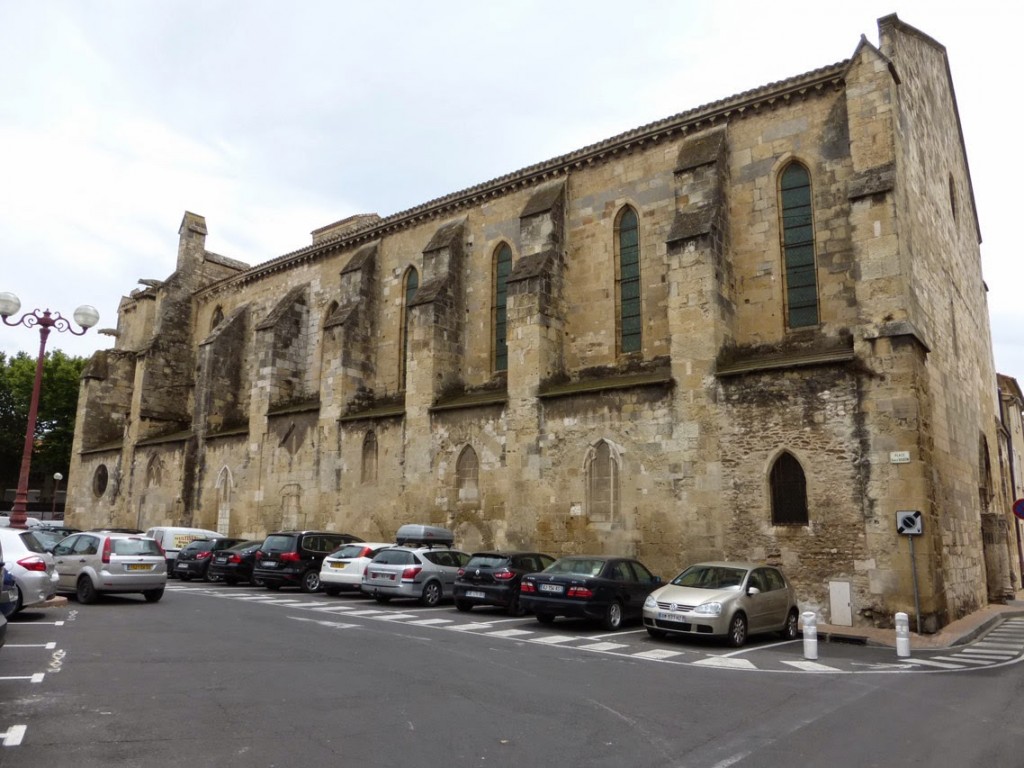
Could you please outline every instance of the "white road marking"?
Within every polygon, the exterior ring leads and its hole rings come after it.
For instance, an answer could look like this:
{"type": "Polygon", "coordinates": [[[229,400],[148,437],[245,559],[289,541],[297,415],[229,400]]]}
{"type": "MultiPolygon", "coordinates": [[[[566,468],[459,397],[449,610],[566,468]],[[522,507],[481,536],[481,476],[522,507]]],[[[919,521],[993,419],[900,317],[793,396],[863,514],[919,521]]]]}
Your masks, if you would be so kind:
{"type": "Polygon", "coordinates": [[[730,658],[723,656],[714,656],[692,663],[696,666],[709,667],[716,667],[736,669],[742,669],[757,670],[756,666],[746,659],[730,658]]]}
{"type": "Polygon", "coordinates": [[[576,648],[593,651],[608,651],[615,650],[627,647],[625,644],[606,642],[600,642],[598,643],[593,643],[585,645],[576,646],[576,648]]]}
{"type": "Polygon", "coordinates": [[[460,631],[472,632],[491,629],[493,625],[489,623],[471,623],[469,624],[462,624],[448,628],[450,629],[460,631]]]}
{"type": "Polygon", "coordinates": [[[974,644],[973,647],[982,648],[987,648],[1019,651],[1024,650],[1024,644],[996,643],[982,641],[974,644]]]}
{"type": "MultiPolygon", "coordinates": [[[[412,619],[416,618],[417,614],[399,613],[387,613],[379,618],[386,620],[397,620],[399,621],[408,619],[412,619]]],[[[350,613],[349,615],[355,615],[350,613]]]]}
{"type": "Polygon", "coordinates": [[[984,660],[960,656],[953,656],[947,657],[939,656],[937,657],[933,657],[935,660],[944,661],[962,664],[981,665],[985,666],[993,664],[993,660],[984,660]]]}
{"type": "Polygon", "coordinates": [[[985,649],[965,648],[958,653],[965,654],[982,658],[989,658],[1003,660],[1013,659],[1018,654],[1011,652],[985,649]]]}
{"type": "Polygon", "coordinates": [[[811,672],[823,672],[849,674],[849,672],[833,667],[808,660],[796,660],[792,661],[783,661],[783,663],[801,670],[811,672]]]}
{"type": "Polygon", "coordinates": [[[488,637],[506,637],[504,638],[518,637],[535,634],[531,631],[514,629],[509,629],[505,630],[502,630],[486,633],[488,637]]]}
{"type": "Polygon", "coordinates": [[[7,747],[12,746],[20,746],[27,728],[25,725],[14,725],[9,727],[9,728],[2,738],[3,746],[7,747]]]}
{"type": "Polygon", "coordinates": [[[573,636],[557,635],[549,635],[544,637],[534,638],[531,642],[542,644],[558,644],[577,640],[578,638],[573,636]]]}
{"type": "Polygon", "coordinates": [[[608,633],[596,635],[592,635],[587,639],[601,639],[609,637],[620,637],[631,634],[645,633],[647,629],[642,628],[635,630],[624,630],[608,633]]]}
{"type": "Polygon", "coordinates": [[[662,649],[651,650],[633,654],[631,656],[649,659],[660,660],[671,658],[676,656],[683,655],[683,652],[673,651],[662,649]]]}
{"type": "Polygon", "coordinates": [[[12,644],[8,643],[3,646],[8,649],[14,648],[43,648],[47,650],[52,650],[56,648],[56,642],[50,642],[45,644],[12,644]]]}
{"type": "Polygon", "coordinates": [[[444,619],[439,618],[435,619],[422,619],[406,622],[411,625],[424,626],[437,626],[454,623],[454,621],[450,619],[444,619]]]}
{"type": "Polygon", "coordinates": [[[352,611],[345,615],[352,616],[377,616],[388,612],[380,610],[374,609],[363,609],[361,610],[352,611]]]}
{"type": "Polygon", "coordinates": [[[945,669],[964,669],[963,665],[959,664],[946,663],[932,659],[915,659],[910,664],[930,666],[945,669]]]}

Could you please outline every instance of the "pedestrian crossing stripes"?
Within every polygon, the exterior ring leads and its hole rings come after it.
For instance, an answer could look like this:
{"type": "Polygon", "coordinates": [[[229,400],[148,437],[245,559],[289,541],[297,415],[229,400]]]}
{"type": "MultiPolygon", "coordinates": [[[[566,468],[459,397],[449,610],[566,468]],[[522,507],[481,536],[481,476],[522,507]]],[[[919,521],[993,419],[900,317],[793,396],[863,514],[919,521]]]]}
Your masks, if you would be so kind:
{"type": "MultiPolygon", "coordinates": [[[[843,668],[832,663],[803,659],[776,659],[773,667],[759,666],[749,659],[733,655],[714,655],[694,659],[695,655],[706,653],[698,648],[679,650],[667,648],[644,649],[628,643],[603,640],[609,636],[550,634],[550,629],[501,628],[497,626],[516,619],[496,619],[489,621],[464,621],[384,608],[366,608],[342,602],[326,604],[320,600],[226,591],[218,588],[200,589],[182,586],[168,586],[169,590],[197,593],[244,602],[302,609],[321,614],[350,618],[356,617],[478,635],[490,638],[524,641],[531,644],[610,654],[623,657],[708,668],[756,671],[801,672],[824,674],[851,674],[855,672],[930,671],[935,672],[975,670],[1014,662],[1024,657],[1024,618],[1009,619],[970,646],[927,657],[920,656],[920,649],[914,657],[900,658],[896,664],[852,664],[852,666],[874,667],[870,670],[843,668]]],[[[356,628],[361,625],[314,622],[337,628],[356,628]]]]}

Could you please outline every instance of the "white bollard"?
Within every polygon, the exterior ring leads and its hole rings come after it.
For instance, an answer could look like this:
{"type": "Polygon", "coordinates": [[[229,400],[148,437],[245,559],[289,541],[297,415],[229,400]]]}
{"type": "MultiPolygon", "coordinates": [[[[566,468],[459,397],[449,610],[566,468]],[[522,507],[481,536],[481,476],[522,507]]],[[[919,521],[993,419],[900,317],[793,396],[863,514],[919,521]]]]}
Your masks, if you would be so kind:
{"type": "Polygon", "coordinates": [[[898,657],[910,657],[910,643],[909,620],[908,614],[904,612],[897,612],[895,616],[896,649],[898,657]]]}
{"type": "Polygon", "coordinates": [[[815,660],[818,658],[817,645],[817,637],[816,614],[810,611],[802,613],[804,658],[810,660],[815,660]]]}

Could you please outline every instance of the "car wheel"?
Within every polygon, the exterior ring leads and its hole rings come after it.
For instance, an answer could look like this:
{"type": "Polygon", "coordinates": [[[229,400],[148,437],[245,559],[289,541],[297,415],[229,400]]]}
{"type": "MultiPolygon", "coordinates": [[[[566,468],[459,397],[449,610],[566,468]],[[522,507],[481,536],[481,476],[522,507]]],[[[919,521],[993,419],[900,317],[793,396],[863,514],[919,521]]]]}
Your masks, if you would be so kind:
{"type": "Polygon", "coordinates": [[[667,633],[663,630],[651,627],[646,627],[647,631],[650,637],[656,639],[663,639],[667,633]]]}
{"type": "Polygon", "coordinates": [[[78,602],[82,604],[91,604],[96,602],[98,598],[98,594],[90,578],[86,575],[81,575],[78,580],[76,587],[76,594],[78,602]]]}
{"type": "Polygon", "coordinates": [[[442,596],[442,589],[440,583],[433,581],[429,581],[424,587],[423,591],[420,598],[420,604],[429,607],[434,607],[440,603],[442,596]]]}
{"type": "Polygon", "coordinates": [[[798,613],[794,608],[788,615],[783,629],[780,633],[785,640],[795,640],[799,634],[798,625],[798,613]]]}
{"type": "Polygon", "coordinates": [[[543,613],[538,613],[534,616],[538,622],[542,624],[551,624],[554,622],[555,616],[551,614],[543,613]]]}
{"type": "Polygon", "coordinates": [[[150,603],[158,602],[162,597],[165,589],[161,588],[143,591],[143,595],[146,601],[150,603]]]}
{"type": "Polygon", "coordinates": [[[14,611],[12,615],[19,613],[23,608],[23,597],[22,592],[20,587],[16,586],[16,591],[17,595],[16,604],[14,611]]]}
{"type": "Polygon", "coordinates": [[[250,582],[253,586],[258,587],[262,587],[266,586],[265,581],[261,578],[253,577],[250,582]]]}
{"type": "Polygon", "coordinates": [[[618,630],[622,624],[622,606],[620,602],[615,600],[606,609],[602,623],[605,628],[612,631],[618,630]]]}
{"type": "Polygon", "coordinates": [[[455,606],[459,612],[469,612],[472,608],[472,604],[464,600],[455,600],[455,606]]]}
{"type": "Polygon", "coordinates": [[[324,586],[323,590],[327,596],[338,596],[340,593],[340,588],[336,586],[324,586]]]}
{"type": "Polygon", "coordinates": [[[314,593],[320,590],[320,580],[319,573],[313,570],[309,570],[303,576],[300,585],[301,591],[305,593],[314,593]]]}
{"type": "Polygon", "coordinates": [[[513,596],[505,610],[509,616],[517,617],[523,615],[524,611],[521,607],[517,596],[513,596]]]}
{"type": "Polygon", "coordinates": [[[740,647],[745,643],[747,636],[747,621],[744,613],[736,613],[730,621],[727,637],[728,645],[732,647],[740,647]]]}

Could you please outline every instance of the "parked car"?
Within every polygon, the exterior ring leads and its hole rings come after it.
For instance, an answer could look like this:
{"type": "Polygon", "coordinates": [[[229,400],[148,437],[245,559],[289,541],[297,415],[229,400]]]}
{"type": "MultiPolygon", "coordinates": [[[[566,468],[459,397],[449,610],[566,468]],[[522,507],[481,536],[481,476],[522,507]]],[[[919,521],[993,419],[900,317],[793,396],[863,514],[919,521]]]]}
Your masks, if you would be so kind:
{"type": "Polygon", "coordinates": [[[244,541],[243,539],[223,537],[214,539],[198,539],[188,543],[185,547],[180,550],[175,561],[174,570],[175,576],[185,582],[195,578],[203,581],[216,580],[216,576],[210,577],[209,570],[214,554],[244,541]]]}
{"type": "Polygon", "coordinates": [[[298,586],[304,593],[317,592],[320,587],[320,572],[324,558],[344,544],[362,540],[350,534],[324,531],[282,531],[269,534],[256,554],[253,576],[262,580],[268,589],[276,590],[283,586],[298,586]]]}
{"type": "Polygon", "coordinates": [[[158,602],[163,595],[167,579],[167,571],[164,553],[155,539],[139,535],[101,531],[86,531],[65,538],[55,549],[53,554],[58,580],[57,589],[62,592],[74,593],[81,604],[94,603],[102,593],[141,593],[147,602],[158,602]]]}
{"type": "Polygon", "coordinates": [[[15,613],[27,607],[44,603],[56,595],[56,578],[54,570],[54,558],[43,546],[32,531],[25,529],[0,528],[0,548],[3,552],[6,565],[14,577],[18,594],[15,613]]]}
{"type": "Polygon", "coordinates": [[[48,552],[52,552],[53,548],[65,537],[74,533],[79,532],[79,529],[63,526],[57,526],[44,524],[31,528],[32,532],[39,541],[48,552]]]}
{"type": "Polygon", "coordinates": [[[494,551],[474,553],[465,567],[459,570],[454,585],[454,597],[456,609],[467,612],[474,606],[499,606],[512,616],[522,613],[519,597],[521,579],[523,575],[544,570],[555,561],[554,557],[542,553],[494,551]]]}
{"type": "Polygon", "coordinates": [[[349,543],[324,558],[320,573],[320,580],[324,593],[335,597],[343,590],[359,591],[366,566],[380,550],[396,546],[391,543],[372,542],[349,543]]]}
{"type": "Polygon", "coordinates": [[[729,645],[738,647],[744,644],[749,634],[776,631],[789,640],[797,637],[799,612],[795,592],[780,568],[761,564],[728,562],[710,562],[690,566],[669,582],[649,595],[643,608],[643,621],[649,635],[658,638],[670,633],[725,637],[729,645]]]}
{"type": "MultiPolygon", "coordinates": [[[[222,534],[208,529],[174,526],[156,526],[145,530],[145,536],[156,540],[165,554],[167,577],[174,578],[175,561],[180,550],[192,541],[199,539],[206,539],[223,538],[222,534]]],[[[121,529],[126,533],[131,531],[121,529]]]]}
{"type": "Polygon", "coordinates": [[[13,615],[17,611],[18,595],[16,583],[13,575],[2,562],[2,552],[0,552],[0,614],[6,618],[13,615]]]}
{"type": "Polygon", "coordinates": [[[520,601],[524,609],[533,611],[538,621],[545,624],[550,623],[558,616],[584,618],[600,621],[608,630],[617,630],[627,620],[640,618],[647,595],[662,583],[660,577],[654,576],[646,566],[632,558],[598,555],[565,556],[541,572],[523,576],[520,591],[520,601]]]}
{"type": "Polygon", "coordinates": [[[455,538],[451,532],[439,527],[419,525],[402,525],[396,535],[396,541],[403,545],[381,550],[366,567],[360,589],[383,604],[396,597],[418,599],[422,605],[433,606],[454,595],[454,582],[459,570],[468,563],[470,557],[467,553],[451,548],[455,538]]]}
{"type": "Polygon", "coordinates": [[[253,577],[253,571],[256,555],[265,539],[243,541],[213,554],[208,573],[211,579],[222,581],[232,587],[240,582],[249,582],[256,586],[264,586],[262,580],[253,577]]]}

